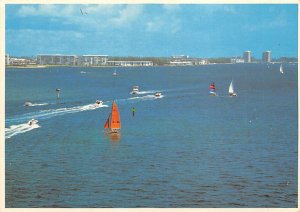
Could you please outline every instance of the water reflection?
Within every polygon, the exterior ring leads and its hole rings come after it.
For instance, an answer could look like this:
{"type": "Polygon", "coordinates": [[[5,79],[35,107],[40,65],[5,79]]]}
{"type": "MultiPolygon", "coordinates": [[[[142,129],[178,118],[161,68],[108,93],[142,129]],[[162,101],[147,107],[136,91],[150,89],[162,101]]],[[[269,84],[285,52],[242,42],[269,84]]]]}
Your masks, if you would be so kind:
{"type": "Polygon", "coordinates": [[[121,134],[120,132],[116,133],[114,133],[104,132],[104,137],[108,139],[112,142],[119,142],[121,139],[121,134]]]}

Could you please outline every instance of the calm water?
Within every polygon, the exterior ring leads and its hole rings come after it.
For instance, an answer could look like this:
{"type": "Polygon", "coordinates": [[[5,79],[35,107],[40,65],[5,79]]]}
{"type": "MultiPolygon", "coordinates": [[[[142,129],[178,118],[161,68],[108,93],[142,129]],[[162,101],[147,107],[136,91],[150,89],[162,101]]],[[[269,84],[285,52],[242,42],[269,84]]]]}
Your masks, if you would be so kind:
{"type": "Polygon", "coordinates": [[[298,133],[297,90],[297,65],[283,63],[284,75],[279,73],[279,64],[268,65],[258,64],[238,64],[234,65],[213,65],[193,67],[156,67],[116,68],[118,76],[112,78],[113,68],[76,68],[70,67],[31,69],[6,69],[6,94],[5,187],[6,207],[201,207],[297,207],[298,188],[297,171],[298,150],[297,137],[298,133]],[[103,134],[103,126],[110,110],[111,104],[115,98],[120,111],[122,124],[121,137],[118,141],[103,134]],[[233,78],[238,98],[227,98],[228,87],[233,78]],[[219,97],[209,97],[209,85],[214,80],[219,97]],[[136,97],[129,94],[133,85],[139,85],[142,93],[136,97]],[[31,128],[25,123],[32,118],[39,119],[39,126],[31,128]],[[91,108],[97,99],[104,101],[104,108],[91,108]],[[56,100],[55,88],[61,88],[61,100],[56,100]],[[156,100],[153,95],[155,91],[162,91],[163,97],[156,100]],[[25,101],[33,102],[35,106],[23,107],[25,101]],[[136,107],[136,117],[131,116],[131,107],[136,107]]]}

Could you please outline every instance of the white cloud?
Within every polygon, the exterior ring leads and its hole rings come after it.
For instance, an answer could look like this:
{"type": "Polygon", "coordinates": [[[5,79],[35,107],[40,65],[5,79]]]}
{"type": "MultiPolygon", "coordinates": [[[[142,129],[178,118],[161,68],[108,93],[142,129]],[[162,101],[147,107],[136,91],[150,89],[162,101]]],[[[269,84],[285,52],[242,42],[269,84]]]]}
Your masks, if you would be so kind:
{"type": "Polygon", "coordinates": [[[17,13],[18,13],[19,16],[24,17],[29,15],[30,14],[32,15],[36,13],[36,8],[32,6],[28,5],[24,6],[21,6],[17,13]]]}
{"type": "Polygon", "coordinates": [[[181,10],[181,7],[179,5],[173,4],[166,4],[162,6],[162,7],[166,13],[173,13],[177,12],[181,10]]]}
{"type": "Polygon", "coordinates": [[[201,11],[207,15],[212,15],[216,13],[220,13],[221,12],[229,14],[238,14],[238,11],[237,11],[235,6],[231,5],[213,5],[215,6],[207,5],[201,5],[201,7],[203,10],[201,11]]]}
{"type": "Polygon", "coordinates": [[[178,17],[178,13],[181,9],[182,8],[178,5],[162,5],[163,12],[146,23],[146,30],[150,32],[163,31],[167,31],[173,33],[180,31],[182,22],[179,16],[178,17]]]}
{"type": "Polygon", "coordinates": [[[35,6],[31,5],[24,5],[20,7],[17,14],[21,17],[40,16],[47,17],[51,20],[55,20],[65,24],[71,24],[82,27],[88,30],[94,30],[101,29],[107,27],[113,28],[114,27],[120,27],[129,26],[133,22],[139,18],[142,13],[143,9],[143,5],[55,5],[39,5],[35,6]]]}
{"type": "Polygon", "coordinates": [[[143,8],[142,6],[138,5],[127,5],[126,7],[122,9],[118,12],[118,16],[113,18],[108,21],[109,22],[114,25],[117,26],[123,26],[128,24],[136,20],[142,12],[143,8]]]}
{"type": "Polygon", "coordinates": [[[40,53],[65,53],[70,51],[70,43],[74,44],[82,41],[85,37],[85,35],[79,32],[74,31],[56,30],[39,30],[23,29],[18,30],[6,30],[6,44],[8,49],[14,49],[14,46],[22,46],[21,51],[14,54],[22,55],[22,54],[26,55],[30,55],[40,53]]]}
{"type": "Polygon", "coordinates": [[[248,31],[252,31],[268,29],[272,29],[279,28],[287,26],[288,23],[286,13],[285,11],[282,11],[277,17],[269,20],[264,20],[261,22],[250,25],[251,24],[245,24],[242,28],[248,31]]]}

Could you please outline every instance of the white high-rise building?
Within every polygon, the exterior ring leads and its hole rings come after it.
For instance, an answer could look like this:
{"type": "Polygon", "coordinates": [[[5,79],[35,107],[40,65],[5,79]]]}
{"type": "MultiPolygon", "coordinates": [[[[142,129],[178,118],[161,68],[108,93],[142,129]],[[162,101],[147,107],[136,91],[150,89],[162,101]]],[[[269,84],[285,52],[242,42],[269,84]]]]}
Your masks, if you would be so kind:
{"type": "Polygon", "coordinates": [[[5,54],[5,65],[9,65],[10,63],[10,61],[9,54],[5,54]]]}
{"type": "Polygon", "coordinates": [[[262,58],[262,62],[269,63],[271,62],[271,51],[265,51],[264,53],[263,51],[262,58]]]}
{"type": "Polygon", "coordinates": [[[246,63],[251,63],[251,51],[245,51],[243,56],[245,64],[246,63]]]}

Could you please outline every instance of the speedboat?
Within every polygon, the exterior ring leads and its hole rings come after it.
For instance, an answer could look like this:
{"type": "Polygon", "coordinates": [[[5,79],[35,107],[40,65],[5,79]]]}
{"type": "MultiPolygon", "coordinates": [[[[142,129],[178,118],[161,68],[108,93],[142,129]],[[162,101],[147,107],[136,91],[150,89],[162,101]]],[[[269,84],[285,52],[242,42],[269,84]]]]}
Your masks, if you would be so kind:
{"type": "Polygon", "coordinates": [[[95,104],[98,106],[102,105],[103,103],[104,102],[100,100],[96,100],[95,104]]]}
{"type": "Polygon", "coordinates": [[[155,97],[161,97],[161,93],[160,92],[156,92],[155,95],[155,97]]]}
{"type": "Polygon", "coordinates": [[[34,105],[30,102],[25,102],[24,106],[31,106],[34,105]]]}
{"type": "Polygon", "coordinates": [[[32,119],[29,121],[28,120],[28,125],[32,126],[33,125],[37,124],[38,122],[38,120],[32,119]]]}
{"type": "Polygon", "coordinates": [[[133,86],[133,88],[131,94],[138,94],[139,92],[139,86],[133,86]]]}

